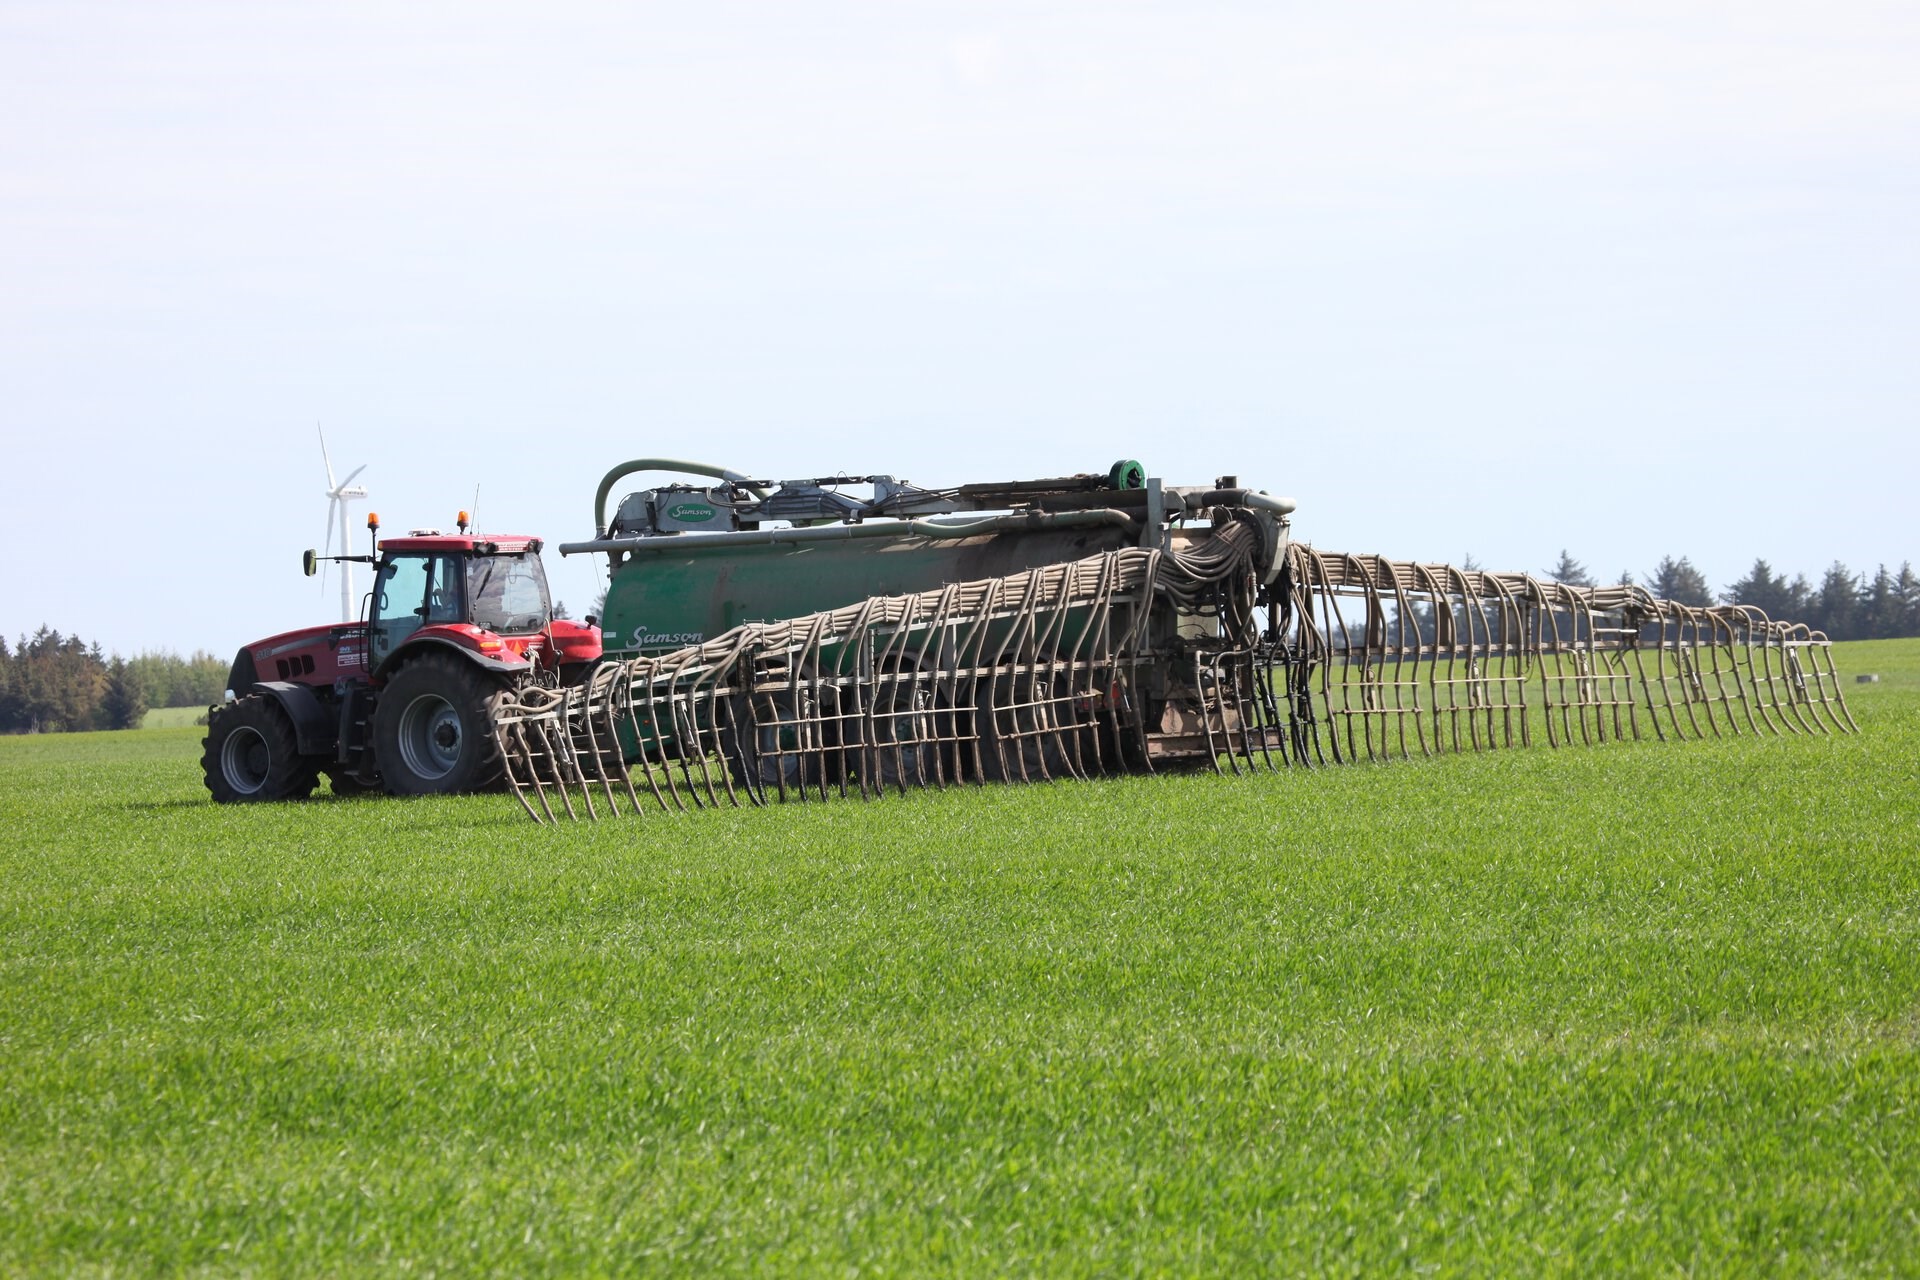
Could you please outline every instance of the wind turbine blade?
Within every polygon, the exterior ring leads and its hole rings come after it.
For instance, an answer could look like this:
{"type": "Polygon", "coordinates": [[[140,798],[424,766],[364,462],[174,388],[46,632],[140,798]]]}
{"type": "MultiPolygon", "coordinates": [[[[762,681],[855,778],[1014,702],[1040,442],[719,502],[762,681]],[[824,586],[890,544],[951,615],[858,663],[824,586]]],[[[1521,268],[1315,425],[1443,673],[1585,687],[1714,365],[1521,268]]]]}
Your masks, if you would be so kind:
{"type": "Polygon", "coordinates": [[[316,427],[323,454],[323,459],[326,469],[329,487],[330,491],[338,487],[335,483],[328,453],[325,442],[323,430],[317,422],[316,427]]]}
{"type": "Polygon", "coordinates": [[[341,481],[336,487],[336,491],[343,490],[352,483],[352,482],[360,473],[366,469],[366,464],[357,468],[341,481]]]}

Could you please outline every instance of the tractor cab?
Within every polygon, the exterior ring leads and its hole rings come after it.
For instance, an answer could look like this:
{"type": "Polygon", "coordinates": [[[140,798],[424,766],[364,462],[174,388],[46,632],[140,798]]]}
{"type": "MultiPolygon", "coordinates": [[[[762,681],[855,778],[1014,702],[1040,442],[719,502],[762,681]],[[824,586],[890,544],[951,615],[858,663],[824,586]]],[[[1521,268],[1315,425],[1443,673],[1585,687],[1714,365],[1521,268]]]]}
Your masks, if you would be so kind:
{"type": "Polygon", "coordinates": [[[382,541],[368,618],[371,667],[377,671],[418,632],[433,631],[458,644],[469,645],[503,659],[522,658],[552,622],[551,598],[536,538],[483,538],[418,534],[382,541]]]}

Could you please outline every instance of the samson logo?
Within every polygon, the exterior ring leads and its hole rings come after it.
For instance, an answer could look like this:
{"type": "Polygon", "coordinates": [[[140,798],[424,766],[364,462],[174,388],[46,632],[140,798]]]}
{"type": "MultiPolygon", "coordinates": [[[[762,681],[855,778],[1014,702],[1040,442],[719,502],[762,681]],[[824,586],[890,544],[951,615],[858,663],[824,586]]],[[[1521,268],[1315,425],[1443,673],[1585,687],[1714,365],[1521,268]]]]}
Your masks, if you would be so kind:
{"type": "Polygon", "coordinates": [[[710,521],[716,513],[714,508],[706,504],[695,502],[680,502],[667,509],[666,515],[673,520],[690,523],[698,523],[710,521]]]}
{"type": "Polygon", "coordinates": [[[667,647],[678,648],[702,643],[705,637],[703,632],[653,633],[643,626],[635,628],[628,646],[635,649],[667,647]]]}

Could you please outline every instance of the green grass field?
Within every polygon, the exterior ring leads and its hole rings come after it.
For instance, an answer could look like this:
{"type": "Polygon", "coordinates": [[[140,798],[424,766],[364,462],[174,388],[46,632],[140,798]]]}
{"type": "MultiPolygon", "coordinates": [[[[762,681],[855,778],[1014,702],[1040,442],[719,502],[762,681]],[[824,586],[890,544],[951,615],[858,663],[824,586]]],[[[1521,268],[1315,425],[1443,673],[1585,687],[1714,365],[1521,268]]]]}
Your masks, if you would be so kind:
{"type": "Polygon", "coordinates": [[[199,717],[207,714],[207,707],[170,707],[149,709],[145,714],[139,727],[143,729],[178,728],[194,726],[199,717]]]}
{"type": "Polygon", "coordinates": [[[196,728],[0,741],[0,1274],[924,1273],[1920,1273],[1920,641],[1842,646],[1842,672],[1879,671],[1880,685],[1846,685],[1862,735],[1499,753],[1255,778],[1129,779],[536,829],[507,796],[214,808],[200,786],[196,728]]]}

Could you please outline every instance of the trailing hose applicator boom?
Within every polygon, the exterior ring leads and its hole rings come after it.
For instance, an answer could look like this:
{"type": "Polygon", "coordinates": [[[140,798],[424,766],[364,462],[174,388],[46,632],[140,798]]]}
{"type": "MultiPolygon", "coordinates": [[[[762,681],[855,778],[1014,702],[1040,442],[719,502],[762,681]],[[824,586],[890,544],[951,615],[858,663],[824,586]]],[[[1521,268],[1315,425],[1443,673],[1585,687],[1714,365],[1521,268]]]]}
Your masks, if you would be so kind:
{"type": "Polygon", "coordinates": [[[1533,578],[1321,551],[1290,541],[1292,503],[1220,478],[1208,486],[1167,486],[1128,460],[1102,474],[924,489],[883,476],[768,482],[709,465],[643,458],[611,470],[595,492],[595,538],[560,550],[607,555],[611,580],[602,621],[607,658],[577,685],[522,688],[497,708],[494,726],[510,784],[535,819],[883,793],[887,790],[1196,768],[1269,768],[1578,741],[1852,730],[1825,636],[1743,606],[1685,607],[1632,587],[1580,588],[1533,578]],[[625,495],[610,521],[605,508],[618,481],[644,470],[671,470],[720,482],[665,484],[625,495]]]}

